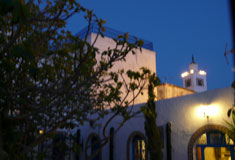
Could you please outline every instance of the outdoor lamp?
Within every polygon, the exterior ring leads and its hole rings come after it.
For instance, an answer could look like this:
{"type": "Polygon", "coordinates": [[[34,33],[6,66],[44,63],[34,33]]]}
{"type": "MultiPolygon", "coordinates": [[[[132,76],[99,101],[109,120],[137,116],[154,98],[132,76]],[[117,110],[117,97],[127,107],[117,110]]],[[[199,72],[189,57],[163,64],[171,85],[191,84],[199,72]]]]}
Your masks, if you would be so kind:
{"type": "Polygon", "coordinates": [[[202,118],[207,118],[208,120],[211,116],[212,117],[216,116],[219,112],[219,107],[216,105],[200,105],[197,110],[197,112],[198,116],[202,118]]]}

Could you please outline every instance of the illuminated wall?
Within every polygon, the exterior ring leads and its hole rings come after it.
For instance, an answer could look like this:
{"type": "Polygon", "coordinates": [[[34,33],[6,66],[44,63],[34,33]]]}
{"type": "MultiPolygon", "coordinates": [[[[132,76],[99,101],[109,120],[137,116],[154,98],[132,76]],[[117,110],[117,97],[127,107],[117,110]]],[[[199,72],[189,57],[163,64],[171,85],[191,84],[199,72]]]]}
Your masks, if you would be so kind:
{"type": "MultiPolygon", "coordinates": [[[[210,124],[226,126],[225,120],[230,121],[232,120],[227,117],[227,112],[229,108],[233,106],[233,98],[234,93],[233,89],[229,87],[229,88],[220,89],[197,93],[179,97],[156,101],[157,121],[157,125],[164,127],[164,148],[162,149],[164,153],[164,160],[166,160],[166,125],[169,121],[172,127],[171,130],[172,160],[188,160],[188,148],[189,142],[193,134],[200,128],[206,125],[212,125],[210,124]]],[[[129,138],[133,133],[138,132],[145,135],[144,124],[144,116],[141,114],[131,119],[115,134],[114,141],[114,155],[115,159],[127,159],[126,155],[128,150],[127,143],[129,138]]],[[[102,140],[102,128],[104,123],[109,117],[105,117],[105,118],[99,121],[97,127],[90,127],[88,123],[83,127],[82,132],[82,138],[84,142],[91,133],[97,133],[102,140]]],[[[102,149],[102,160],[109,160],[109,143],[102,149]]],[[[112,127],[117,128],[119,125],[122,119],[121,117],[116,117],[114,121],[108,126],[107,131],[112,127]]],[[[141,104],[134,106],[133,111],[137,111],[143,104],[141,104]]]]}
{"type": "MultiPolygon", "coordinates": [[[[225,120],[230,121],[230,120],[227,116],[228,109],[232,107],[234,99],[234,92],[232,88],[228,88],[206,91],[207,86],[205,82],[204,89],[195,90],[202,93],[193,93],[193,91],[184,89],[173,85],[159,86],[159,92],[156,90],[158,98],[163,100],[156,101],[157,121],[157,125],[163,127],[164,131],[164,145],[163,149],[164,155],[164,160],[166,160],[166,125],[169,121],[172,127],[171,130],[172,160],[188,160],[188,145],[192,136],[197,130],[203,126],[212,124],[226,126],[225,120]],[[163,98],[159,95],[161,91],[164,92],[163,98]]],[[[139,133],[145,137],[144,122],[144,116],[140,114],[125,123],[123,127],[115,134],[113,141],[114,145],[113,149],[114,159],[121,160],[128,160],[127,155],[132,153],[128,146],[128,142],[133,133],[139,133]]],[[[136,55],[129,54],[126,59],[126,62],[117,62],[113,70],[123,69],[127,70],[130,69],[138,71],[141,66],[149,68],[152,72],[156,72],[155,52],[154,51],[143,48],[143,52],[137,51],[136,55]]],[[[101,139],[103,139],[103,128],[105,123],[111,115],[109,115],[97,121],[96,125],[92,126],[87,122],[81,128],[81,138],[83,153],[86,151],[86,143],[90,135],[95,134],[101,139]]],[[[197,65],[192,64],[189,68],[189,71],[182,74],[183,79],[191,76],[194,78],[206,78],[206,72],[198,70],[197,65]]],[[[111,38],[106,37],[102,38],[100,37],[95,45],[101,52],[107,49],[107,47],[114,47],[115,43],[111,38]]],[[[135,103],[136,105],[132,108],[128,108],[134,112],[138,111],[143,104],[147,101],[147,93],[143,96],[139,97],[135,103]]],[[[109,131],[112,126],[116,130],[122,121],[122,117],[116,117],[107,128],[107,135],[109,135],[109,131]]],[[[102,150],[102,160],[109,160],[109,142],[102,150]]],[[[91,44],[94,40],[96,34],[92,33],[89,39],[91,44]]],[[[81,159],[85,158],[84,154],[82,154],[81,159]]]]}
{"type": "Polygon", "coordinates": [[[154,100],[159,100],[173,98],[181,96],[183,96],[195,93],[194,91],[180,87],[178,87],[178,86],[166,83],[162,84],[156,87],[154,91],[155,95],[156,95],[156,99],[154,100]]]}
{"type": "MultiPolygon", "coordinates": [[[[134,55],[131,53],[128,54],[126,58],[126,61],[119,61],[114,64],[112,71],[117,71],[121,69],[123,69],[126,71],[128,70],[139,71],[141,67],[145,67],[151,70],[152,73],[156,73],[156,53],[153,51],[148,49],[142,48],[142,52],[139,50],[135,50],[136,54],[134,55]]],[[[96,40],[95,47],[99,48],[99,52],[102,52],[108,49],[108,47],[113,48],[114,48],[116,44],[114,40],[111,38],[107,37],[101,38],[103,37],[99,36],[97,42],[96,40]]],[[[145,87],[144,94],[145,95],[141,95],[135,100],[135,104],[143,103],[147,101],[148,96],[147,95],[147,90],[145,87]]],[[[97,34],[93,33],[92,32],[89,38],[89,42],[92,44],[93,43],[95,39],[97,34]]],[[[122,92],[124,93],[127,91],[123,88],[122,87],[122,92]]],[[[96,58],[99,60],[100,58],[98,54],[96,58]]],[[[129,96],[129,100],[130,99],[133,97],[129,96]]],[[[127,77],[125,77],[126,79],[127,81],[127,77]]]]}
{"type": "Polygon", "coordinates": [[[163,125],[167,122],[171,122],[172,126],[172,156],[174,160],[181,159],[188,159],[188,144],[190,139],[194,132],[203,126],[208,124],[212,124],[226,126],[225,120],[230,121],[232,120],[227,117],[227,110],[232,107],[233,103],[233,89],[229,88],[222,89],[214,90],[209,91],[176,98],[165,100],[163,100],[156,102],[158,117],[157,121],[159,125],[163,125]]]}

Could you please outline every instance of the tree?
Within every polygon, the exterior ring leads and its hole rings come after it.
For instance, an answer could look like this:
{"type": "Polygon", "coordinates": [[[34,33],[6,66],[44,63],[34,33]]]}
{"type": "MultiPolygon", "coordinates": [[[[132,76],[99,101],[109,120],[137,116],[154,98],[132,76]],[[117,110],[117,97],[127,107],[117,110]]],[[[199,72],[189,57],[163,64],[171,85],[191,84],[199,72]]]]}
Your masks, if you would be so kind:
{"type": "Polygon", "coordinates": [[[129,71],[128,70],[127,75],[130,79],[130,83],[126,81],[123,76],[125,71],[112,72],[111,69],[116,61],[124,61],[127,54],[131,52],[135,54],[134,49],[140,49],[144,41],[138,40],[133,44],[128,42],[128,34],[121,35],[114,39],[116,42],[116,47],[100,53],[98,49],[94,47],[95,42],[90,45],[87,40],[89,33],[91,23],[96,23],[99,27],[98,35],[102,36],[105,29],[102,25],[106,22],[99,18],[90,10],[83,7],[75,0],[50,0],[46,1],[34,0],[1,0],[0,5],[0,100],[0,157],[5,157],[2,159],[26,159],[37,156],[42,154],[35,154],[35,147],[54,136],[58,129],[72,130],[75,126],[81,125],[86,121],[90,121],[89,116],[95,113],[97,117],[93,122],[108,114],[114,114],[107,122],[107,126],[113,118],[118,115],[123,115],[123,123],[131,117],[130,111],[126,110],[128,106],[132,105],[136,97],[141,93],[146,82],[147,73],[147,69],[142,69],[142,73],[129,71]],[[83,14],[88,23],[88,31],[82,40],[79,36],[74,36],[66,27],[67,20],[76,13],[83,14]],[[127,95],[134,93],[132,100],[127,100],[127,95]],[[126,96],[119,90],[123,87],[126,88],[126,96]],[[100,61],[95,60],[97,55],[101,57],[100,61]],[[43,134],[39,134],[39,130],[43,130],[43,134]],[[112,110],[105,110],[108,106],[112,110]]]}
{"type": "Polygon", "coordinates": [[[148,100],[146,105],[142,107],[142,109],[145,119],[145,124],[144,122],[145,127],[145,131],[147,138],[147,148],[150,154],[150,160],[159,160],[163,159],[163,154],[161,150],[163,144],[162,143],[160,135],[160,131],[158,127],[157,128],[156,120],[157,116],[155,103],[154,99],[155,101],[154,87],[160,84],[160,79],[154,74],[153,74],[149,76],[148,91],[148,100]]]}
{"type": "MultiPolygon", "coordinates": [[[[228,126],[228,130],[227,133],[234,141],[235,139],[235,104],[233,104],[233,106],[228,110],[227,115],[229,117],[231,117],[232,121],[233,122],[229,122],[225,120],[225,122],[228,126]]],[[[234,90],[235,88],[235,82],[234,80],[231,86],[234,90]]],[[[235,96],[234,98],[234,103],[235,101],[235,96]]],[[[234,92],[235,94],[235,91],[234,92]]]]}

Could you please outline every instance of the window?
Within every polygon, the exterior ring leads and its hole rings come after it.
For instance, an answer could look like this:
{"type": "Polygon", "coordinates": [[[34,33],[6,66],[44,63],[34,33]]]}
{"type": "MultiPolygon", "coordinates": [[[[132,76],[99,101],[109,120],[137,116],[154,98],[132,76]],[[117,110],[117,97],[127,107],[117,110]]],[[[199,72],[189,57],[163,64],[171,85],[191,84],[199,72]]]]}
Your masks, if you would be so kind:
{"type": "Polygon", "coordinates": [[[185,80],[185,85],[186,87],[190,87],[191,85],[191,79],[190,78],[185,80]]]}
{"type": "Polygon", "coordinates": [[[127,141],[127,149],[126,160],[147,160],[148,158],[148,156],[146,147],[146,139],[144,134],[138,131],[135,131],[131,133],[127,141]]]}
{"type": "Polygon", "coordinates": [[[200,86],[204,86],[204,82],[203,79],[199,78],[197,78],[196,82],[197,80],[197,85],[200,86]]]}
{"type": "Polygon", "coordinates": [[[234,159],[234,144],[232,140],[225,134],[219,131],[209,131],[211,132],[207,132],[201,135],[196,142],[196,159],[199,160],[208,160],[206,159],[213,160],[225,160],[234,159]]]}
{"type": "Polygon", "coordinates": [[[94,155],[94,157],[92,157],[92,160],[101,160],[102,158],[101,153],[102,155],[102,151],[98,152],[100,148],[101,144],[101,142],[99,136],[95,133],[91,133],[88,137],[86,143],[86,150],[85,148],[86,155],[85,153],[86,158],[84,159],[88,159],[88,157],[90,157],[94,155]]]}
{"type": "Polygon", "coordinates": [[[143,138],[137,135],[135,136],[134,137],[132,141],[132,150],[133,148],[132,155],[132,160],[146,160],[146,149],[145,142],[143,138]]]}

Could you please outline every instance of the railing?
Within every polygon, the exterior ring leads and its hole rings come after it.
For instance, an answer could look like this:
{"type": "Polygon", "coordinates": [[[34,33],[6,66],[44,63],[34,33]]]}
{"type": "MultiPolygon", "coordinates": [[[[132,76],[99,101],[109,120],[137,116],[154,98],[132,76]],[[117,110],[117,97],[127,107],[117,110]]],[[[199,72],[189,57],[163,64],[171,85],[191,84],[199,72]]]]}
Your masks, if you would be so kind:
{"type": "MultiPolygon", "coordinates": [[[[135,37],[136,36],[129,35],[128,42],[131,43],[135,43],[136,41],[136,39],[142,40],[144,43],[142,47],[143,48],[151,50],[153,50],[153,43],[149,41],[139,38],[135,37]]],[[[105,37],[113,38],[117,38],[119,34],[120,35],[124,35],[124,32],[121,32],[111,28],[107,27],[105,27],[105,32],[102,32],[105,37]]],[[[98,33],[99,27],[97,24],[91,24],[89,32],[89,34],[92,33],[98,33]]],[[[88,26],[84,28],[79,32],[77,34],[78,36],[83,39],[86,35],[88,31],[88,26]]]]}

